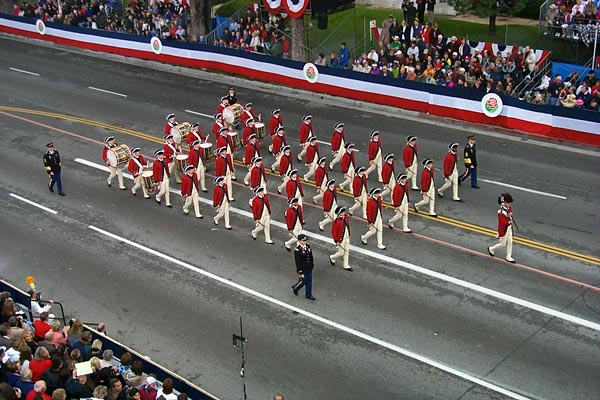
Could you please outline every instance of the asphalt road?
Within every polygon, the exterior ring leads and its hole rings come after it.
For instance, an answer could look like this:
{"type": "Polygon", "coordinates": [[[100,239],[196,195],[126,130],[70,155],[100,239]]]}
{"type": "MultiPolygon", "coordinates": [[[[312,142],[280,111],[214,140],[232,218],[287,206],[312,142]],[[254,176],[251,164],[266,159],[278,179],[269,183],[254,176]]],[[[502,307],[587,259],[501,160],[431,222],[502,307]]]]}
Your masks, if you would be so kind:
{"type": "MultiPolygon", "coordinates": [[[[411,214],[409,224],[416,233],[408,235],[386,229],[384,236],[388,251],[378,251],[373,240],[364,248],[357,236],[367,229],[363,221],[352,219],[351,274],[329,265],[327,257],[334,247],[316,233],[321,211],[307,203],[305,212],[308,231],[317,261],[314,304],[291,293],[294,271],[292,256],[282,247],[287,233],[279,226],[273,226],[274,247],[250,239],[251,220],[247,217],[249,190],[236,185],[231,232],[211,223],[212,209],[202,203],[203,221],[182,215],[180,198],[172,193],[173,210],[105,185],[106,173],[93,166],[100,162],[101,139],[115,133],[119,142],[141,147],[147,156],[158,147],[166,113],[175,112],[179,121],[198,119],[203,130],[210,130],[211,120],[185,111],[213,114],[219,99],[230,84],[227,77],[208,80],[129,65],[52,48],[40,47],[1,38],[0,43],[0,136],[5,144],[0,179],[0,276],[23,287],[25,275],[33,275],[45,295],[65,303],[70,314],[107,323],[114,337],[224,399],[241,398],[240,351],[231,347],[231,334],[239,331],[239,316],[244,318],[249,399],[270,398],[278,390],[290,398],[472,399],[527,398],[594,399],[600,395],[599,313],[600,305],[598,258],[600,162],[597,154],[489,135],[478,135],[481,191],[460,187],[465,204],[438,198],[435,210],[446,219],[434,220],[411,214]],[[486,255],[485,248],[496,240],[485,232],[495,226],[498,193],[508,189],[482,180],[506,183],[545,194],[510,188],[521,233],[535,246],[515,245],[516,266],[486,255]],[[48,141],[53,141],[63,157],[65,198],[48,193],[40,159],[48,141]],[[14,197],[10,192],[56,211],[54,215],[14,197]],[[92,86],[128,97],[92,90],[92,86]]],[[[325,104],[301,93],[286,97],[287,89],[267,87],[260,91],[255,82],[236,86],[241,102],[251,101],[263,116],[280,106],[294,150],[297,146],[297,128],[304,113],[312,113],[318,139],[328,141],[335,122],[345,122],[349,138],[357,144],[359,163],[365,164],[368,132],[380,129],[385,151],[400,154],[407,134],[419,135],[420,156],[442,160],[449,142],[465,143],[466,132],[444,121],[418,121],[325,104]]],[[[282,223],[285,201],[275,194],[272,198],[274,220],[282,223]]],[[[269,175],[269,188],[273,193],[277,179],[269,175]]]]}

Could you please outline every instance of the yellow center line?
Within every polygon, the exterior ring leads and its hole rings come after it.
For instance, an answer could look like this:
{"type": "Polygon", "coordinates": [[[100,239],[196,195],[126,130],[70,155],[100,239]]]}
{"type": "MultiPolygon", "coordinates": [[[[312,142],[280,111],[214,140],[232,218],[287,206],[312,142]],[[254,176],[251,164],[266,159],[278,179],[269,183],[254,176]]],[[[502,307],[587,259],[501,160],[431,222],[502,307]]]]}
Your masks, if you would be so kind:
{"type": "MultiPolygon", "coordinates": [[[[75,122],[103,128],[119,132],[145,140],[161,144],[165,143],[162,137],[158,137],[133,130],[88,119],[58,113],[4,106],[0,106],[0,110],[37,115],[75,122]]],[[[516,236],[514,242],[522,245],[591,264],[600,265],[600,258],[595,257],[522,237],[516,236]]],[[[492,237],[496,236],[496,230],[453,219],[445,216],[438,216],[438,218],[434,218],[422,213],[417,214],[413,211],[409,211],[412,215],[438,222],[484,235],[492,237]]],[[[354,198],[349,192],[345,191],[338,194],[351,198],[354,198]]],[[[279,174],[274,174],[266,167],[265,171],[268,175],[279,177],[279,174]]],[[[384,201],[383,204],[385,208],[393,209],[392,204],[384,201]]],[[[236,165],[245,167],[243,163],[239,161],[235,161],[236,165]]],[[[314,181],[305,181],[307,184],[314,185],[314,181]]]]}

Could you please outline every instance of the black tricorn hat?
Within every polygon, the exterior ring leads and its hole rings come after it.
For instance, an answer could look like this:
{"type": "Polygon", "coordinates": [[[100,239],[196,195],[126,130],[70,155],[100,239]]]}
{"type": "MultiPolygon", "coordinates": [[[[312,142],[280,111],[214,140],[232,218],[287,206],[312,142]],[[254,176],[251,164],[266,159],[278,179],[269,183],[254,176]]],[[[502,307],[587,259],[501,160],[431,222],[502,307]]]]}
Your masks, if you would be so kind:
{"type": "Polygon", "coordinates": [[[513,197],[509,194],[511,193],[502,193],[498,198],[498,204],[500,204],[504,202],[511,203],[513,202],[513,197]]]}

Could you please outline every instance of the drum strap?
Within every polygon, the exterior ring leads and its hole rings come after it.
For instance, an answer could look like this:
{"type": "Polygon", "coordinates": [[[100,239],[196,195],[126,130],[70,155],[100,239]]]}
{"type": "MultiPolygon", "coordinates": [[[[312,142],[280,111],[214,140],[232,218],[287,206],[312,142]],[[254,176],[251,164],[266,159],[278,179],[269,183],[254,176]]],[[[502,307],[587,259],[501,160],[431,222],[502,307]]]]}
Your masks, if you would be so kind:
{"type": "Polygon", "coordinates": [[[143,166],[141,162],[140,163],[139,158],[134,156],[134,157],[131,158],[135,161],[134,162],[138,165],[138,173],[143,170],[143,166]]]}
{"type": "Polygon", "coordinates": [[[168,146],[173,150],[174,154],[177,154],[179,152],[177,148],[172,144],[171,143],[167,143],[168,146]]]}

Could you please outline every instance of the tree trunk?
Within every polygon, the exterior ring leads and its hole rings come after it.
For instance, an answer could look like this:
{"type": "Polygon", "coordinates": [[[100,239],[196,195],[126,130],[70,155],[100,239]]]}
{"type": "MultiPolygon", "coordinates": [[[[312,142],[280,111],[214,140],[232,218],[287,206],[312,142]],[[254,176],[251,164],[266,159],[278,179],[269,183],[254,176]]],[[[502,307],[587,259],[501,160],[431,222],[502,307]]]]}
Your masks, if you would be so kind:
{"type": "Polygon", "coordinates": [[[489,18],[489,35],[491,36],[495,36],[496,30],[496,15],[490,15],[489,18]]]}
{"type": "Polygon", "coordinates": [[[209,24],[209,1],[205,0],[190,0],[189,3],[190,7],[191,19],[190,25],[188,27],[188,39],[193,42],[198,42],[200,36],[207,36],[209,24]]]}
{"type": "Polygon", "coordinates": [[[291,59],[298,61],[306,61],[306,55],[304,45],[304,21],[303,17],[298,19],[291,19],[290,23],[291,27],[292,34],[291,53],[291,59]]]}

